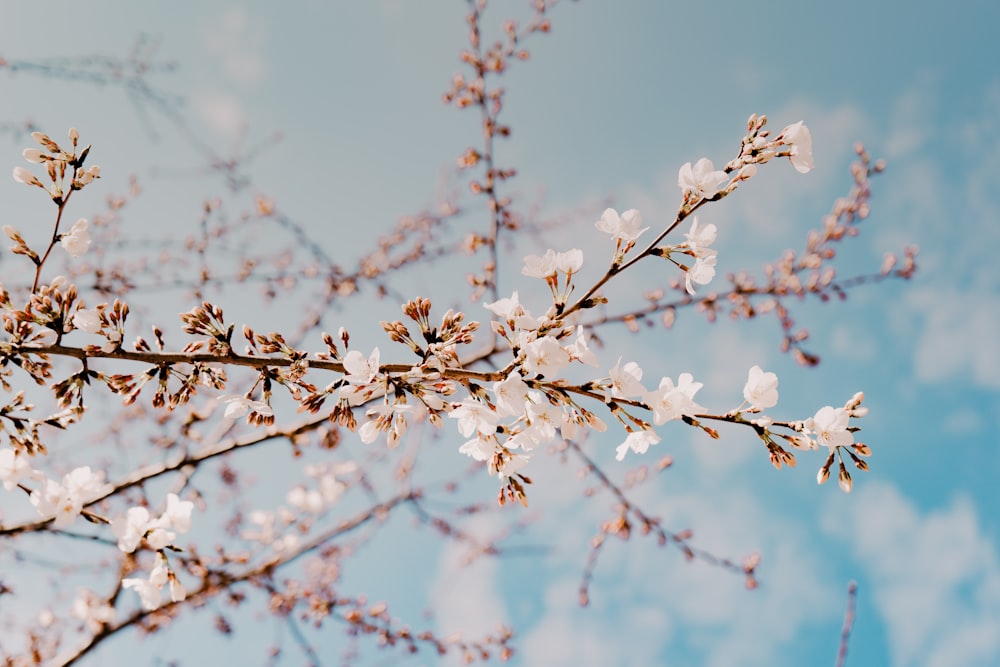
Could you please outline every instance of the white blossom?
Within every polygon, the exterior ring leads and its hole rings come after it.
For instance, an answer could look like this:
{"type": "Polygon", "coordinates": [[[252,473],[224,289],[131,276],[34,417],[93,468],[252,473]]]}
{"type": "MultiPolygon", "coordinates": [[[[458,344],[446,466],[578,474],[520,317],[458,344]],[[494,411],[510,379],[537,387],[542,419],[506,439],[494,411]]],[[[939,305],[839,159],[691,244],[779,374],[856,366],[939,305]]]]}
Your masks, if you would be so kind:
{"type": "Polygon", "coordinates": [[[170,573],[168,585],[171,601],[176,602],[182,602],[186,597],[186,591],[184,587],[174,574],[170,573]]]}
{"type": "Polygon", "coordinates": [[[543,376],[551,379],[570,363],[570,355],[559,343],[556,339],[550,336],[544,336],[524,345],[525,357],[523,367],[529,376],[543,376]]]}
{"type": "Polygon", "coordinates": [[[783,142],[791,146],[791,154],[789,158],[794,168],[801,173],[806,173],[814,168],[814,164],[812,152],[812,138],[808,127],[800,121],[792,125],[787,126],[782,132],[780,136],[783,142]]]}
{"type": "Polygon", "coordinates": [[[237,419],[246,415],[251,411],[267,416],[273,415],[273,409],[264,402],[252,400],[245,396],[239,395],[227,395],[219,399],[227,404],[224,414],[224,419],[237,419]]]}
{"type": "MultiPolygon", "coordinates": [[[[122,587],[126,589],[134,589],[140,597],[141,604],[145,610],[155,610],[160,606],[162,599],[162,588],[173,578],[167,566],[165,557],[160,555],[155,566],[151,571],[147,579],[137,578],[127,578],[122,581],[122,587]]],[[[178,599],[174,597],[175,593],[183,593],[183,587],[176,590],[172,586],[170,591],[172,600],[177,601],[184,598],[182,594],[178,599]]]]}
{"type": "Polygon", "coordinates": [[[458,430],[464,437],[471,437],[475,432],[484,435],[490,435],[496,432],[499,416],[494,410],[485,404],[473,399],[467,399],[453,408],[448,417],[458,420],[458,430]]]}
{"type": "Polygon", "coordinates": [[[73,257],[80,257],[86,252],[91,242],[86,219],[80,218],[71,228],[69,232],[62,235],[60,242],[63,248],[73,257]]]}
{"type": "Polygon", "coordinates": [[[517,317],[525,314],[525,309],[520,305],[518,293],[515,290],[509,298],[502,298],[490,303],[484,303],[483,306],[492,312],[501,319],[513,321],[517,317]]]}
{"type": "Polygon", "coordinates": [[[656,444],[660,442],[660,437],[652,430],[644,429],[630,432],[624,442],[616,448],[616,460],[622,461],[629,450],[639,454],[645,453],[651,444],[656,444]]]}
{"type": "Polygon", "coordinates": [[[848,446],[854,443],[853,435],[848,429],[850,417],[846,409],[827,406],[819,410],[814,417],[805,421],[805,428],[811,433],[815,435],[818,443],[831,449],[842,446],[848,446]]]}
{"type": "Polygon", "coordinates": [[[685,272],[685,287],[687,292],[693,296],[695,293],[694,284],[707,285],[714,277],[716,270],[717,257],[715,255],[707,256],[697,257],[693,265],[685,272]]]}
{"type": "Polygon", "coordinates": [[[689,232],[685,234],[686,241],[684,245],[689,248],[693,256],[698,257],[704,257],[716,255],[717,251],[709,247],[717,239],[717,227],[713,224],[708,224],[701,227],[697,216],[693,216],[692,222],[692,226],[689,232]]]}
{"type": "Polygon", "coordinates": [[[325,506],[324,499],[321,493],[317,490],[309,490],[301,485],[297,485],[288,492],[286,499],[290,505],[303,512],[317,514],[323,510],[325,506]]]}
{"type": "Polygon", "coordinates": [[[35,473],[28,461],[28,457],[20,452],[10,448],[5,448],[0,451],[0,480],[7,491],[12,490],[19,484],[22,479],[31,478],[35,473]]]}
{"type": "Polygon", "coordinates": [[[755,412],[775,406],[778,401],[778,380],[776,374],[772,372],[764,372],[759,366],[755,365],[750,369],[743,393],[744,398],[755,412]]]}
{"type": "Polygon", "coordinates": [[[465,443],[459,448],[459,452],[469,456],[478,461],[484,461],[490,459],[495,451],[495,443],[491,440],[476,437],[470,440],[465,443]]]}
{"type": "Polygon", "coordinates": [[[187,533],[190,529],[192,512],[194,507],[194,503],[190,501],[181,501],[177,494],[173,493],[169,493],[166,498],[166,509],[159,519],[165,526],[173,529],[181,533],[187,533]]]}
{"type": "Polygon", "coordinates": [[[557,263],[557,255],[552,249],[548,249],[543,256],[531,255],[524,256],[524,265],[522,269],[522,274],[530,277],[547,278],[556,275],[558,270],[557,263]]]}
{"type": "Polygon", "coordinates": [[[588,345],[588,341],[583,325],[577,326],[577,337],[574,342],[565,348],[572,360],[576,360],[580,362],[594,367],[598,367],[598,360],[596,356],[590,349],[588,345]]]}
{"type": "Polygon", "coordinates": [[[150,515],[146,507],[137,506],[131,508],[122,516],[112,522],[112,531],[118,539],[118,548],[125,553],[133,553],[138,547],[150,526],[150,515]]]}
{"type": "Polygon", "coordinates": [[[690,193],[699,197],[708,199],[718,193],[720,183],[728,177],[724,171],[716,171],[711,160],[701,157],[692,168],[691,162],[686,163],[679,169],[678,184],[684,194],[690,193]]]}
{"type": "MultiPolygon", "coordinates": [[[[558,407],[552,404],[538,392],[533,392],[533,399],[528,404],[526,412],[526,422],[528,426],[524,432],[535,444],[539,444],[552,441],[555,437],[557,429],[563,424],[563,411],[558,407]]],[[[531,449],[535,446],[525,448],[522,443],[522,448],[531,449]]]]}
{"type": "Polygon", "coordinates": [[[525,467],[530,460],[528,456],[523,454],[513,454],[502,459],[501,466],[497,469],[493,469],[493,465],[494,461],[491,460],[490,470],[490,474],[496,473],[501,481],[513,475],[517,472],[525,467]]]}
{"type": "Polygon", "coordinates": [[[30,501],[44,517],[52,514],[54,527],[61,528],[70,525],[80,513],[84,505],[106,492],[109,487],[103,483],[103,474],[92,472],[89,466],[83,466],[75,469],[64,476],[61,482],[49,479],[45,480],[43,488],[31,492],[30,501]]]}
{"type": "Polygon", "coordinates": [[[693,415],[699,412],[703,412],[705,408],[694,402],[694,395],[703,387],[703,383],[693,381],[693,376],[689,373],[682,373],[678,378],[677,386],[669,377],[662,378],[658,389],[643,394],[643,400],[654,413],[654,423],[660,425],[673,420],[679,419],[685,415],[693,415]]]}
{"type": "Polygon", "coordinates": [[[529,388],[518,373],[513,373],[503,380],[496,382],[493,386],[494,402],[500,415],[505,416],[521,416],[525,410],[525,402],[528,394],[529,388]]]}
{"type": "Polygon", "coordinates": [[[74,617],[82,621],[88,632],[97,633],[106,625],[112,624],[116,618],[115,609],[93,591],[85,588],[80,588],[72,605],[70,613],[74,617]]]}
{"type": "Polygon", "coordinates": [[[619,215],[615,209],[609,208],[603,212],[601,219],[594,224],[598,230],[611,235],[613,239],[620,243],[625,244],[634,242],[641,234],[650,228],[640,228],[642,224],[642,218],[640,212],[635,209],[629,209],[619,215]]]}
{"type": "Polygon", "coordinates": [[[582,249],[572,249],[564,252],[560,252],[556,254],[556,266],[559,271],[571,275],[579,271],[582,265],[583,259],[582,249]]]}
{"type": "Polygon", "coordinates": [[[343,364],[345,371],[345,378],[350,384],[357,385],[362,385],[371,384],[375,379],[379,372],[380,353],[378,347],[375,347],[370,356],[366,359],[362,353],[356,350],[349,351],[345,356],[343,360],[343,364]]]}
{"type": "Polygon", "coordinates": [[[610,371],[610,378],[612,382],[612,396],[625,398],[638,396],[647,391],[641,383],[643,372],[641,368],[634,362],[627,362],[623,367],[620,359],[610,371]]]}

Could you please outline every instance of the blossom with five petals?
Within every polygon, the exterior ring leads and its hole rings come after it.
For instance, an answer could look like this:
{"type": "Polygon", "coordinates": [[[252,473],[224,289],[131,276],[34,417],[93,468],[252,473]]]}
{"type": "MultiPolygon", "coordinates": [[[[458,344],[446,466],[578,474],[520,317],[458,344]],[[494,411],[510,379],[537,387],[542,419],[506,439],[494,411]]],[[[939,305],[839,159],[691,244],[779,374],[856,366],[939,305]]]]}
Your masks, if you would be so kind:
{"type": "Polygon", "coordinates": [[[635,362],[627,362],[623,367],[620,358],[615,366],[611,369],[609,374],[612,384],[611,388],[613,396],[622,397],[634,397],[643,394],[646,390],[641,382],[643,371],[635,362]]]}
{"type": "Polygon", "coordinates": [[[825,406],[818,411],[815,416],[805,421],[805,428],[815,436],[818,443],[832,449],[853,444],[854,440],[853,435],[848,429],[850,415],[845,408],[834,408],[830,406],[825,406]]]}
{"type": "Polygon", "coordinates": [[[755,365],[750,369],[743,393],[744,398],[750,405],[752,411],[758,411],[775,406],[778,401],[778,380],[776,374],[772,372],[764,372],[759,366],[755,365]]]}
{"type": "Polygon", "coordinates": [[[684,415],[693,415],[699,412],[703,412],[705,408],[694,402],[694,395],[703,387],[703,383],[695,382],[691,373],[682,373],[678,378],[677,386],[669,377],[662,378],[659,386],[656,390],[644,393],[643,400],[654,413],[654,423],[660,425],[672,420],[680,419],[684,415]]]}
{"type": "Polygon", "coordinates": [[[554,377],[559,371],[570,363],[570,355],[553,336],[544,336],[524,345],[523,348],[525,356],[523,367],[528,376],[535,376],[554,377]]]}
{"type": "Polygon", "coordinates": [[[362,353],[356,350],[351,350],[344,356],[343,363],[347,382],[354,385],[363,385],[372,383],[379,373],[380,351],[376,346],[367,360],[362,353]]]}
{"type": "Polygon", "coordinates": [[[650,228],[640,228],[642,224],[642,218],[640,212],[635,209],[626,210],[620,215],[613,208],[607,208],[595,225],[598,230],[611,235],[613,239],[620,244],[626,244],[634,242],[641,234],[650,228]]]}
{"type": "Polygon", "coordinates": [[[728,177],[725,172],[715,170],[712,161],[706,158],[700,158],[693,167],[690,162],[686,163],[679,169],[678,184],[684,194],[690,193],[698,197],[707,199],[712,197],[719,192],[719,184],[728,177]]]}
{"type": "Polygon", "coordinates": [[[499,419],[499,415],[487,405],[474,399],[467,399],[455,406],[449,414],[449,418],[458,419],[458,430],[464,437],[470,437],[475,433],[482,435],[490,435],[496,432],[499,419]]]}

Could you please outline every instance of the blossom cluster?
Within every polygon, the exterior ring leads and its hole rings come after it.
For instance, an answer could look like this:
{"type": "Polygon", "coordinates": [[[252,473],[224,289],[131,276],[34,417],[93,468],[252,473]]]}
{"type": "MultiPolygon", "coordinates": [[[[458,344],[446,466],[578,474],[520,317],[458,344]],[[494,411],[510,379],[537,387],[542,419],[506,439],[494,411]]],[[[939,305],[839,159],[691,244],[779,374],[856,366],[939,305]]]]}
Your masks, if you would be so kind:
{"type": "MultiPolygon", "coordinates": [[[[386,334],[418,358],[410,363],[386,363],[378,345],[364,352],[350,346],[347,329],[322,337],[328,350],[314,354],[293,348],[280,333],[258,334],[244,325],[245,353],[234,351],[234,325],[225,323],[221,309],[207,302],[181,315],[185,334],[198,337],[179,353],[164,353],[163,332],[153,327],[158,351],[139,337],[130,352],[123,349],[128,304],[118,300],[87,308],[73,283],[60,275],[43,284],[39,279],[45,259],[57,244],[73,259],[84,255],[92,244],[88,220],[80,218],[66,231],[57,227],[47,250],[36,253],[16,229],[4,227],[15,253],[34,259],[37,272],[27,306],[18,311],[8,293],[0,288],[10,339],[3,349],[42,384],[49,381],[52,355],[68,354],[84,361],[104,357],[150,364],[140,375],[102,373],[89,367],[51,386],[63,410],[43,423],[64,429],[83,414],[83,388],[94,381],[134,403],[148,382],[157,386],[152,405],[174,409],[205,388],[218,393],[207,405],[218,408],[227,430],[239,419],[255,427],[275,424],[272,390],[281,385],[301,408],[356,432],[361,443],[372,444],[384,435],[388,449],[400,445],[414,421],[425,420],[438,427],[452,422],[463,439],[457,451],[477,461],[501,481],[500,502],[526,502],[527,466],[544,446],[608,430],[608,422],[618,422],[623,434],[614,448],[616,461],[644,455],[662,440],[659,427],[678,421],[718,437],[711,423],[726,423],[751,428],[764,444],[775,467],[796,465],[793,450],[825,449],[828,455],[816,478],[823,484],[839,459],[839,487],[850,492],[852,481],[845,462],[865,471],[868,446],[855,441],[853,420],[866,415],[860,392],[842,407],[824,406],[806,419],[783,421],[766,414],[778,405],[778,377],[756,365],[749,370],[739,406],[728,411],[707,409],[696,398],[703,386],[691,372],[652,375],[625,356],[605,365],[595,352],[595,333],[584,314],[607,302],[601,289],[618,274],[647,257],[660,258],[671,271],[681,271],[687,296],[710,284],[718,270],[717,229],[698,208],[729,195],[755,174],[756,166],[786,156],[798,172],[813,168],[810,132],[800,121],[770,139],[763,117],[752,116],[738,157],[719,171],[707,157],[682,165],[677,175],[681,201],[677,216],[643,247],[639,241],[651,228],[637,209],[605,209],[593,226],[613,243],[610,263],[583,291],[584,253],[579,247],[524,256],[521,275],[545,282],[551,300],[533,313],[516,290],[483,303],[492,335],[487,352],[463,356],[481,325],[450,309],[432,325],[430,300],[418,297],[402,306],[411,323],[381,322],[386,334]],[[244,393],[230,393],[226,365],[256,368],[258,378],[244,393]],[[82,335],[103,337],[102,345],[70,346],[82,335]],[[336,377],[320,389],[310,379],[323,371],[336,377]],[[670,243],[666,237],[675,230],[683,236],[670,243]]],[[[121,588],[134,591],[147,612],[188,596],[171,561],[178,535],[189,532],[194,503],[170,492],[160,513],[141,503],[127,508],[112,521],[99,516],[93,508],[120,489],[105,482],[103,473],[82,465],[52,480],[34,466],[42,449],[11,438],[12,446],[0,449],[0,481],[7,491],[22,490],[41,516],[56,529],[67,528],[82,514],[95,524],[109,524],[123,562],[121,588]]],[[[231,532],[262,550],[291,558],[306,547],[304,537],[350,487],[348,477],[365,475],[356,464],[327,463],[306,465],[307,482],[294,485],[276,510],[249,510],[231,532]]],[[[32,163],[46,165],[48,184],[21,166],[14,170],[14,180],[45,190],[62,211],[70,195],[100,177],[100,168],[83,166],[90,147],[77,152],[77,133],[70,131],[72,150],[64,150],[43,133],[33,135],[45,150],[27,149],[23,155],[32,163]]],[[[72,614],[94,633],[114,622],[115,606],[84,588],[73,605],[72,614]]]]}
{"type": "MultiPolygon", "coordinates": [[[[419,299],[404,305],[404,312],[420,326],[427,347],[416,341],[402,322],[382,323],[389,336],[422,356],[422,362],[401,373],[386,373],[378,346],[367,355],[350,348],[341,356],[331,337],[326,338],[333,358],[342,364],[343,376],[320,392],[299,380],[309,362],[277,338],[246,334],[253,345],[295,356],[298,369],[294,383],[311,392],[302,405],[315,413],[328,395],[337,397],[332,419],[357,429],[353,408],[367,405],[359,433],[362,442],[370,443],[386,432],[389,447],[397,445],[411,419],[428,417],[439,426],[443,414],[456,421],[459,433],[467,439],[459,451],[486,463],[489,471],[508,481],[525,466],[533,449],[558,437],[574,438],[582,428],[605,430],[604,420],[580,403],[581,398],[600,400],[623,425],[627,439],[615,450],[619,461],[629,452],[642,453],[661,439],[653,427],[671,421],[713,418],[694,398],[701,385],[688,373],[662,378],[652,391],[641,384],[642,370],[633,362],[616,364],[606,376],[576,386],[561,376],[572,363],[600,366],[589,346],[586,328],[575,321],[579,313],[604,301],[597,289],[615,274],[648,255],[667,259],[684,272],[686,292],[695,295],[695,285],[708,285],[716,273],[718,253],[712,246],[719,232],[714,224],[703,224],[693,212],[704,203],[730,194],[740,183],[754,176],[756,166],[786,155],[799,172],[812,169],[811,134],[802,122],[786,127],[774,140],[769,137],[764,116],[751,116],[739,158],[718,171],[707,157],[682,165],[677,175],[683,201],[676,221],[639,253],[633,252],[640,237],[649,230],[638,210],[605,210],[594,226],[616,244],[607,274],[578,301],[570,303],[584,259],[580,248],[525,256],[521,274],[546,281],[553,303],[543,315],[534,315],[520,303],[518,292],[483,305],[493,316],[492,330],[510,346],[511,363],[486,386],[449,377],[448,370],[462,367],[455,347],[471,342],[477,323],[462,324],[463,315],[448,312],[438,332],[429,325],[429,302],[419,299]],[[662,244],[664,237],[688,215],[692,222],[681,243],[662,244]],[[455,402],[448,399],[464,383],[469,397],[455,402]]],[[[31,162],[46,162],[54,184],[59,180],[53,165],[78,165],[74,188],[88,184],[100,171],[79,171],[86,154],[64,151],[43,134],[35,137],[49,153],[30,149],[24,154],[31,162]]],[[[103,305],[93,309],[78,308],[70,318],[75,329],[109,337],[103,351],[116,350],[123,334],[103,305]]],[[[256,424],[274,422],[268,388],[260,401],[252,393],[222,396],[226,419],[246,418],[256,424]]],[[[208,306],[184,315],[188,332],[211,334],[209,349],[231,350],[219,310],[208,306]]],[[[748,413],[757,413],[776,404],[776,377],[753,368],[745,391],[748,413]]],[[[811,420],[799,422],[799,436],[790,440],[796,446],[814,432],[823,444],[849,445],[823,410],[811,420]]],[[[59,238],[74,257],[85,251],[90,242],[85,219],[59,238]]],[[[163,538],[134,507],[136,525],[122,544],[135,545],[139,528],[154,548],[163,538]]],[[[754,424],[776,456],[767,417],[759,417],[754,424]]],[[[14,172],[18,181],[38,185],[23,168],[14,172]]],[[[323,503],[306,494],[297,504],[320,507],[323,503]]],[[[347,349],[349,336],[342,329],[340,338],[347,349]]],[[[71,130],[74,150],[78,136],[71,130]]]]}
{"type": "Polygon", "coordinates": [[[55,527],[63,528],[72,524],[87,504],[108,492],[111,488],[104,481],[104,473],[92,470],[89,466],[77,467],[58,480],[47,478],[44,473],[32,467],[30,457],[22,451],[11,448],[0,449],[0,481],[7,491],[19,487],[28,492],[30,501],[41,516],[51,519],[55,527]],[[39,483],[39,488],[31,490],[24,486],[24,480],[33,480],[39,483]]]}
{"type": "Polygon", "coordinates": [[[127,512],[112,522],[112,531],[118,539],[118,548],[125,553],[133,553],[143,543],[156,552],[156,563],[146,578],[133,577],[122,579],[123,588],[136,590],[145,609],[156,609],[161,603],[163,585],[168,585],[170,600],[177,602],[185,599],[185,590],[170,566],[164,551],[167,547],[171,546],[179,533],[185,533],[191,528],[191,516],[194,504],[190,501],[183,501],[175,494],[171,493],[166,496],[166,509],[157,517],[151,516],[147,508],[142,506],[130,507],[127,512]]]}

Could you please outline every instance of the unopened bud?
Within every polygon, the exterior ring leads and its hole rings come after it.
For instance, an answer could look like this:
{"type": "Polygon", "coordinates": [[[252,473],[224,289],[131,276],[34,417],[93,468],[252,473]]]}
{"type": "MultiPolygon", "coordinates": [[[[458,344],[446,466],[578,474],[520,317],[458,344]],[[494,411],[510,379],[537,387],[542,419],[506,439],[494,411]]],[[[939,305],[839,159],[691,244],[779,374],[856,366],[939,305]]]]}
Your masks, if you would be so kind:
{"type": "Polygon", "coordinates": [[[45,159],[45,155],[41,150],[29,148],[23,150],[22,155],[27,162],[34,163],[42,163],[45,159]]]}
{"type": "Polygon", "coordinates": [[[13,176],[14,180],[20,183],[42,187],[43,187],[41,181],[31,172],[26,168],[18,166],[13,169],[13,176]]]}
{"type": "Polygon", "coordinates": [[[840,466],[838,483],[842,491],[846,493],[850,493],[852,489],[852,479],[849,473],[841,462],[840,466]]]}
{"type": "Polygon", "coordinates": [[[829,468],[824,467],[819,470],[817,477],[817,483],[820,485],[824,484],[829,478],[829,468]]]}

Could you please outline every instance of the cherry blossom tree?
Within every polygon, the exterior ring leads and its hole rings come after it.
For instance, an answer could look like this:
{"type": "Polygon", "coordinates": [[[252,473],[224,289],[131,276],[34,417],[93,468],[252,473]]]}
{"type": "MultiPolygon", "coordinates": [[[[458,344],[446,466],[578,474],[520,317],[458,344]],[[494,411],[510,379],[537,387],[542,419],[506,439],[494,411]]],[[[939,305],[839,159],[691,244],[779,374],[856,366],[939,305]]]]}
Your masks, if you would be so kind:
{"type": "MultiPolygon", "coordinates": [[[[781,327],[780,347],[805,367],[819,363],[791,312],[803,300],[836,301],[860,285],[913,275],[916,250],[890,255],[872,273],[843,278],[833,269],[837,251],[869,215],[870,179],[885,167],[859,145],[847,191],[797,251],[777,248],[778,257],[758,276],[712,247],[724,231],[711,222],[714,209],[749,187],[760,170],[792,168],[807,178],[814,164],[808,121],[750,116],[744,128],[719,128],[739,143],[733,155],[684,161],[678,171],[675,216],[652,220],[634,208],[581,211],[574,221],[606,246],[602,253],[541,245],[527,256],[513,257],[504,244],[542,229],[508,187],[517,169],[499,162],[495,146],[509,137],[500,82],[508,68],[528,66],[527,44],[550,30],[553,1],[538,0],[531,22],[503,22],[497,41],[484,39],[486,1],[479,0],[468,15],[469,44],[443,99],[460,112],[479,114],[481,137],[457,158],[456,177],[471,194],[448,196],[433,210],[404,218],[372,248],[358,247],[354,265],[337,264],[295,220],[263,195],[236,221],[223,217],[221,202],[206,203],[200,234],[173,248],[136,249],[120,221],[141,188],[110,197],[106,213],[87,218],[79,201],[102,189],[103,175],[128,165],[97,165],[102,147],[87,145],[85,132],[35,128],[12,176],[36,197],[37,219],[2,228],[10,243],[0,295],[3,310],[0,475],[5,494],[0,534],[10,564],[47,551],[73,549],[75,566],[33,580],[6,567],[1,583],[4,665],[75,664],[129,633],[170,633],[185,615],[210,615],[220,633],[238,632],[248,607],[280,618],[307,659],[318,651],[304,626],[337,627],[359,652],[378,645],[397,654],[457,654],[469,660],[511,657],[517,649],[516,627],[481,637],[443,635],[355,588],[346,573],[362,546],[387,533],[404,544],[409,530],[465,545],[472,559],[503,557],[510,534],[480,535],[468,527],[472,517],[499,512],[519,531],[531,531],[528,509],[545,512],[546,501],[534,502],[533,469],[542,458],[556,459],[566,471],[565,493],[608,509],[581,561],[579,601],[586,606],[599,555],[609,539],[649,534],[655,544],[737,573],[749,588],[756,587],[759,555],[721,556],[700,548],[693,531],[668,528],[659,511],[635,500],[632,488],[671,467],[668,433],[687,427],[711,440],[751,433],[776,469],[803,463],[848,492],[874,449],[860,439],[864,395],[833,396],[816,387],[811,414],[786,414],[781,410],[779,377],[761,366],[739,369],[746,386],[725,405],[701,405],[702,383],[686,368],[641,366],[626,350],[603,346],[603,331],[657,321],[657,335],[666,335],[682,311],[742,321],[773,316],[781,327]],[[260,304],[295,303],[296,321],[257,309],[251,322],[231,317],[225,300],[250,286],[261,288],[260,304]],[[358,338],[351,332],[365,325],[341,320],[339,304],[377,297],[382,335],[358,338]],[[423,271],[468,286],[464,304],[409,291],[410,276],[423,271]],[[638,265],[656,265],[663,282],[637,305],[615,288],[638,265]],[[500,289],[500,270],[532,284],[532,295],[500,289]],[[171,287],[185,312],[172,316],[156,290],[171,287]],[[574,480],[581,464],[589,487],[574,480]],[[96,446],[73,446],[85,434],[96,446]],[[394,518],[410,520],[404,533],[394,518]]],[[[235,184],[228,197],[245,197],[235,184]]]]}

